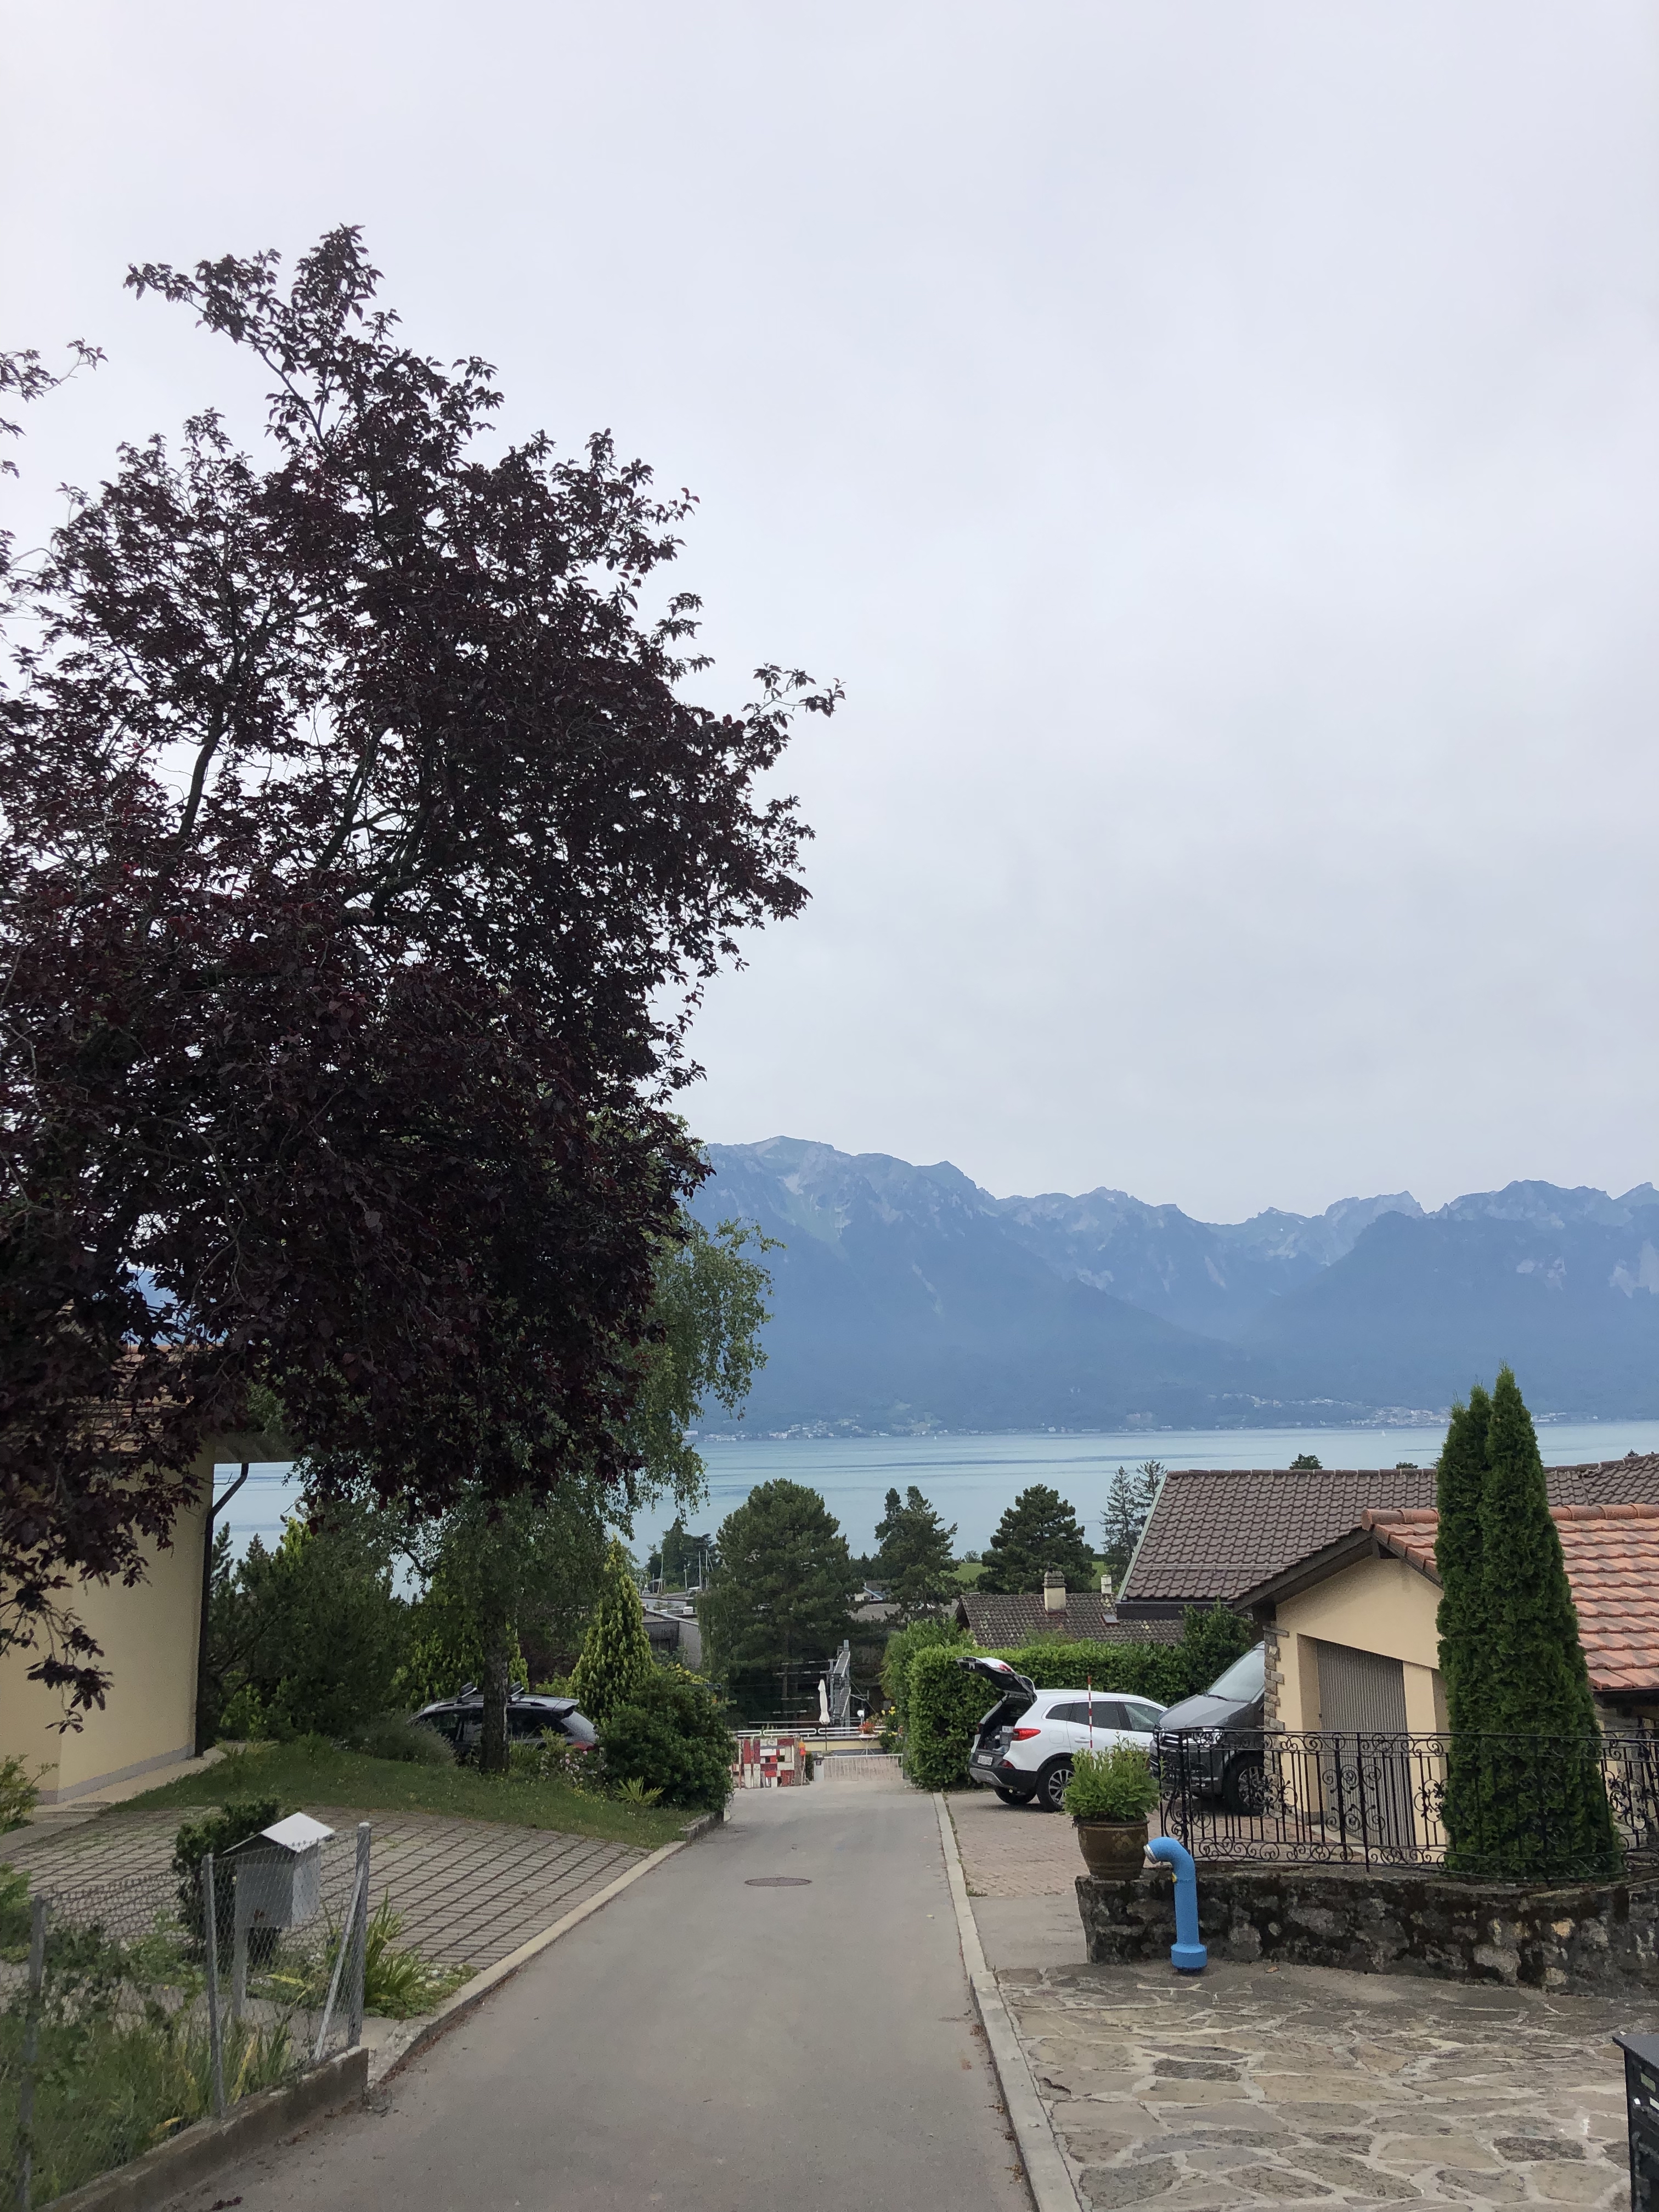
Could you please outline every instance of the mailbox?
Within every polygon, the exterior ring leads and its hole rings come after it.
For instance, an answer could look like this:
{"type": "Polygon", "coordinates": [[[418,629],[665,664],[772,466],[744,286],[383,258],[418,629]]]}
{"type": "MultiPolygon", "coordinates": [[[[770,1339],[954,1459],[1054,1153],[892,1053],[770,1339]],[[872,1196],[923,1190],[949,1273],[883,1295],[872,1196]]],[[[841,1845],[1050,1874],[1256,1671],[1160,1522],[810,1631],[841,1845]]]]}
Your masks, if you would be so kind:
{"type": "Polygon", "coordinates": [[[235,1923],[238,1933],[252,1929],[279,1929],[301,1926],[315,1916],[321,1907],[321,1845],[335,1832],[310,1816],[298,1813],[278,1822],[224,1854],[235,1869],[235,1923]]]}
{"type": "Polygon", "coordinates": [[[1616,2034],[1613,2039],[1625,2053],[1632,2212],[1659,2212],[1659,2036],[1616,2034]]]}

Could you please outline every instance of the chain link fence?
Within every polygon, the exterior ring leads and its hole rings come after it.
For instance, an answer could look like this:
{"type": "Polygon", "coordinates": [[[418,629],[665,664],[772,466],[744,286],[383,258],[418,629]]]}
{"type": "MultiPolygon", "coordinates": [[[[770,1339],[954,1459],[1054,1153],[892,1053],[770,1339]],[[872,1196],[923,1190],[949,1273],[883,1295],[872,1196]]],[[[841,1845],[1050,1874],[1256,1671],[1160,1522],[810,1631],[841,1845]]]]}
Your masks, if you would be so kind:
{"type": "Polygon", "coordinates": [[[365,1823],[353,1838],[330,1838],[295,1851],[258,1838],[189,1868],[98,1885],[0,1896],[0,2212],[27,2212],[137,2156],[197,2120],[225,2113],[241,2099],[282,2085],[362,2039],[371,1832],[365,1823]]]}

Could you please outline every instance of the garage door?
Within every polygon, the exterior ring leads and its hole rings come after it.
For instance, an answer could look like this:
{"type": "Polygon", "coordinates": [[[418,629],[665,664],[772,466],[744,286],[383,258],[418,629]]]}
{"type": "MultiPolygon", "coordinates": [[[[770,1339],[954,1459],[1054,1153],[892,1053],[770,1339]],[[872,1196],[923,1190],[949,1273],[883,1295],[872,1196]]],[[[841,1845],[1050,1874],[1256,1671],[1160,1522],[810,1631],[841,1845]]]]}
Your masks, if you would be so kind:
{"type": "Polygon", "coordinates": [[[1402,1663],[1397,1660],[1322,1640],[1316,1645],[1322,1729],[1369,1733],[1405,1733],[1407,1724],[1402,1663]]]}

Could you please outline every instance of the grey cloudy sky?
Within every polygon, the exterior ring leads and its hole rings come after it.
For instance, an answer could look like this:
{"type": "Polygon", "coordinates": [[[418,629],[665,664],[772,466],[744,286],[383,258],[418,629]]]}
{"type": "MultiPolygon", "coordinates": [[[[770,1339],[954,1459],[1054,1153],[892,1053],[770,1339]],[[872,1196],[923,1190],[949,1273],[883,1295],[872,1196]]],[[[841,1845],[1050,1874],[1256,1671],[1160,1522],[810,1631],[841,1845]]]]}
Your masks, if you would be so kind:
{"type": "Polygon", "coordinates": [[[36,523],[57,481],[94,482],[112,443],[238,389],[228,359],[175,313],[119,293],[127,261],[305,244],[336,221],[360,221],[416,342],[499,363],[514,429],[541,422],[566,441],[599,424],[703,499],[684,568],[708,604],[715,704],[769,656],[845,680],[844,714],[803,730],[787,774],[816,828],[807,917],[766,937],[708,1001],[694,1123],[720,1141],[786,1133],[957,1164],[998,1192],[1113,1184],[1215,1218],[1408,1186],[1426,1203],[1522,1176],[1621,1188],[1656,1173],[1655,699],[1659,698],[1659,30],[1636,0],[1086,4],[617,5],[106,4],[5,5],[3,343],[102,343],[109,367],[33,413],[21,513],[36,523]]]}

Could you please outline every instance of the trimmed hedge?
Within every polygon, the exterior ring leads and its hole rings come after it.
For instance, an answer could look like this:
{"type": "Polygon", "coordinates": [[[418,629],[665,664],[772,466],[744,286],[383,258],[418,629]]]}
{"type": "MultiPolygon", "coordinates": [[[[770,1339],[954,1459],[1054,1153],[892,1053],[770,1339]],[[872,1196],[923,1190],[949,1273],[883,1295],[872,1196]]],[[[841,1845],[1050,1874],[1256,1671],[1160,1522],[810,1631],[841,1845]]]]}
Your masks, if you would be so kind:
{"type": "Polygon", "coordinates": [[[972,1649],[971,1638],[948,1619],[924,1618],[895,1632],[887,1640],[882,1669],[882,1689],[894,1707],[896,1724],[901,1732],[909,1725],[910,1666],[917,1652],[926,1648],[947,1647],[956,1651],[972,1649]]]}
{"type": "Polygon", "coordinates": [[[904,1771],[910,1782],[923,1789],[945,1790],[967,1786],[967,1755],[976,1724],[995,1700],[994,1691],[981,1676],[957,1664],[960,1647],[933,1644],[915,1651],[910,1664],[908,1718],[904,1743],[904,1771]]]}
{"type": "Polygon", "coordinates": [[[1181,1646],[1146,1642],[1110,1644],[1048,1638],[1018,1649],[998,1652],[1038,1688],[1083,1687],[1090,1679],[1097,1690],[1145,1696],[1167,1705],[1187,1695],[1188,1670],[1181,1646]]]}

